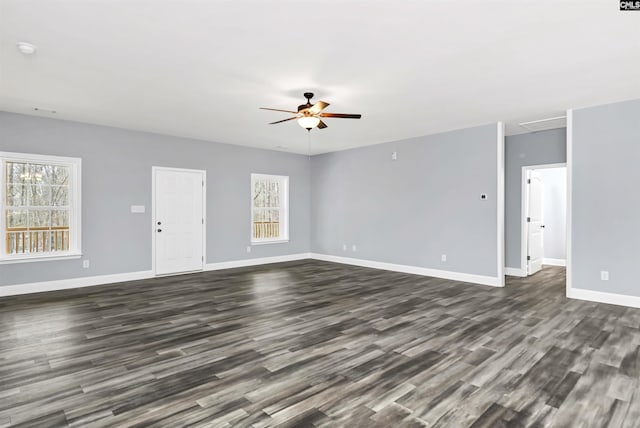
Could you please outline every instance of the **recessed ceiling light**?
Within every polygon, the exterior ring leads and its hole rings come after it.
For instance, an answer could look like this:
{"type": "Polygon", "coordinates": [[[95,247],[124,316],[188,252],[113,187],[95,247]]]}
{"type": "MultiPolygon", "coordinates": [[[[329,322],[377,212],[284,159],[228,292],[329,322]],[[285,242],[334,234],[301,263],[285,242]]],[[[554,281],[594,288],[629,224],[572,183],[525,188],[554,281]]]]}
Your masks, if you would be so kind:
{"type": "Polygon", "coordinates": [[[37,50],[36,46],[30,43],[24,42],[18,42],[16,45],[18,50],[23,54],[26,55],[30,55],[34,54],[37,50]]]}

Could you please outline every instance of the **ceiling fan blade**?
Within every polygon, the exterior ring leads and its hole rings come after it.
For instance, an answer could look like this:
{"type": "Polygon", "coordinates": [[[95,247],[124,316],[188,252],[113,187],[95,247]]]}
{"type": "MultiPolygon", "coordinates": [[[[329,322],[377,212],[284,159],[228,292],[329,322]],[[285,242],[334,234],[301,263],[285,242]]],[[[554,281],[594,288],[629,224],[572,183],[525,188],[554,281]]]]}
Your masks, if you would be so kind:
{"type": "Polygon", "coordinates": [[[321,120],[318,125],[317,127],[320,129],[323,129],[329,127],[321,120]]]}
{"type": "Polygon", "coordinates": [[[298,112],[286,110],[279,109],[267,108],[260,108],[260,109],[273,111],[284,112],[295,114],[299,113],[298,112]]]}
{"type": "Polygon", "coordinates": [[[297,119],[298,117],[296,116],[294,117],[293,117],[282,120],[270,123],[268,124],[276,124],[284,122],[291,120],[297,119]]]}
{"type": "Polygon", "coordinates": [[[331,113],[320,113],[319,116],[321,117],[342,118],[360,119],[363,116],[360,114],[351,114],[331,113]]]}
{"type": "Polygon", "coordinates": [[[322,101],[319,101],[309,108],[309,111],[313,114],[318,114],[328,106],[331,104],[327,103],[326,103],[322,101]]]}

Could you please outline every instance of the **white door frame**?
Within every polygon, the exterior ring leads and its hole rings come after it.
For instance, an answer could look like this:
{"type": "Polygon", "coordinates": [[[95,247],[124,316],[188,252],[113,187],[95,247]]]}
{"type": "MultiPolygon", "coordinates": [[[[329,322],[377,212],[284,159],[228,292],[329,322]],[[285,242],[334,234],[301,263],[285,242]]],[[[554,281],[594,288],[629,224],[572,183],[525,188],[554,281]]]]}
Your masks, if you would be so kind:
{"type": "Polygon", "coordinates": [[[528,212],[528,199],[529,195],[527,183],[527,176],[529,171],[540,169],[550,169],[554,168],[567,167],[567,163],[556,163],[552,164],[548,164],[524,166],[522,167],[521,184],[521,253],[521,276],[525,277],[528,276],[527,261],[526,259],[527,255],[527,247],[528,241],[527,228],[527,224],[526,220],[528,212]]]}
{"type": "Polygon", "coordinates": [[[203,174],[203,210],[203,244],[202,253],[203,255],[202,270],[204,270],[206,262],[207,221],[206,208],[206,187],[207,185],[206,170],[186,169],[180,168],[166,167],[152,166],[152,219],[151,223],[152,239],[152,271],[154,276],[157,276],[156,271],[156,191],[156,171],[192,172],[201,173],[203,174]]]}
{"type": "Polygon", "coordinates": [[[497,125],[497,204],[497,286],[501,287],[505,287],[505,252],[506,248],[505,239],[505,229],[506,225],[505,220],[505,154],[505,126],[504,122],[498,122],[497,125]]]}

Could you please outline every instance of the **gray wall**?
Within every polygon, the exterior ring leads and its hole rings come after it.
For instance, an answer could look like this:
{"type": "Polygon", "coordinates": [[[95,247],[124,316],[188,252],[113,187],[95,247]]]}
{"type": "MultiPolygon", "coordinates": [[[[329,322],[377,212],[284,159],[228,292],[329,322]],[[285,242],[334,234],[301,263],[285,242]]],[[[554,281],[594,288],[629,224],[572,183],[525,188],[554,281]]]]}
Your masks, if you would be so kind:
{"type": "Polygon", "coordinates": [[[543,230],[544,254],[543,258],[562,260],[566,260],[566,209],[567,205],[566,184],[566,167],[559,168],[549,168],[537,170],[541,173],[543,185],[543,220],[545,227],[543,230]]]}
{"type": "Polygon", "coordinates": [[[312,251],[318,253],[495,277],[497,272],[497,126],[494,124],[478,127],[316,156],[312,157],[312,192],[311,243],[312,251]],[[397,151],[398,161],[391,161],[392,151],[397,151]],[[481,193],[489,194],[487,200],[480,200],[481,193]],[[441,263],[441,254],[447,254],[448,260],[441,263]],[[348,251],[343,251],[343,244],[348,244],[348,251]],[[356,252],[351,251],[354,244],[358,247],[356,252]]]}
{"type": "Polygon", "coordinates": [[[6,151],[77,157],[82,157],[82,248],[85,258],[91,261],[90,269],[83,269],[81,260],[53,261],[5,265],[0,265],[0,286],[4,285],[98,275],[151,270],[151,206],[152,166],[164,166],[207,170],[207,263],[309,252],[310,185],[309,160],[306,156],[125,130],[0,112],[0,151],[6,151]],[[253,246],[250,255],[245,251],[250,242],[250,176],[251,172],[290,175],[290,243],[253,246]],[[129,209],[132,204],[147,206],[146,214],[130,214],[129,209]]]}
{"type": "Polygon", "coordinates": [[[637,188],[640,183],[640,100],[575,110],[573,119],[572,224],[572,287],[640,297],[640,287],[637,264],[640,260],[640,192],[637,188]],[[600,281],[601,270],[609,271],[610,281],[600,281]]]}
{"type": "Polygon", "coordinates": [[[506,137],[505,148],[505,225],[506,267],[522,269],[520,256],[521,244],[521,208],[522,188],[521,179],[523,166],[559,163],[566,163],[566,128],[556,129],[506,137]]]}

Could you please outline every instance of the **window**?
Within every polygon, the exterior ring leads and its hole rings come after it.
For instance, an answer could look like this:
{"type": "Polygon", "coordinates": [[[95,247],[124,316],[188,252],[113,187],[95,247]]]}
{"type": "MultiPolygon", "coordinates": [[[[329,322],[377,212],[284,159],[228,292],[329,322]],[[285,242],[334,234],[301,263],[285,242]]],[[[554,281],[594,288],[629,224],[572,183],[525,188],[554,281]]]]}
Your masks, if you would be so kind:
{"type": "Polygon", "coordinates": [[[264,175],[260,174],[251,174],[252,190],[252,243],[259,243],[280,242],[287,241],[289,236],[288,231],[288,190],[289,178],[286,176],[264,175]]]}
{"type": "Polygon", "coordinates": [[[80,256],[80,159],[0,152],[0,174],[1,180],[0,197],[0,230],[3,244],[0,251],[0,262],[6,263],[10,262],[73,257],[80,256]]]}

